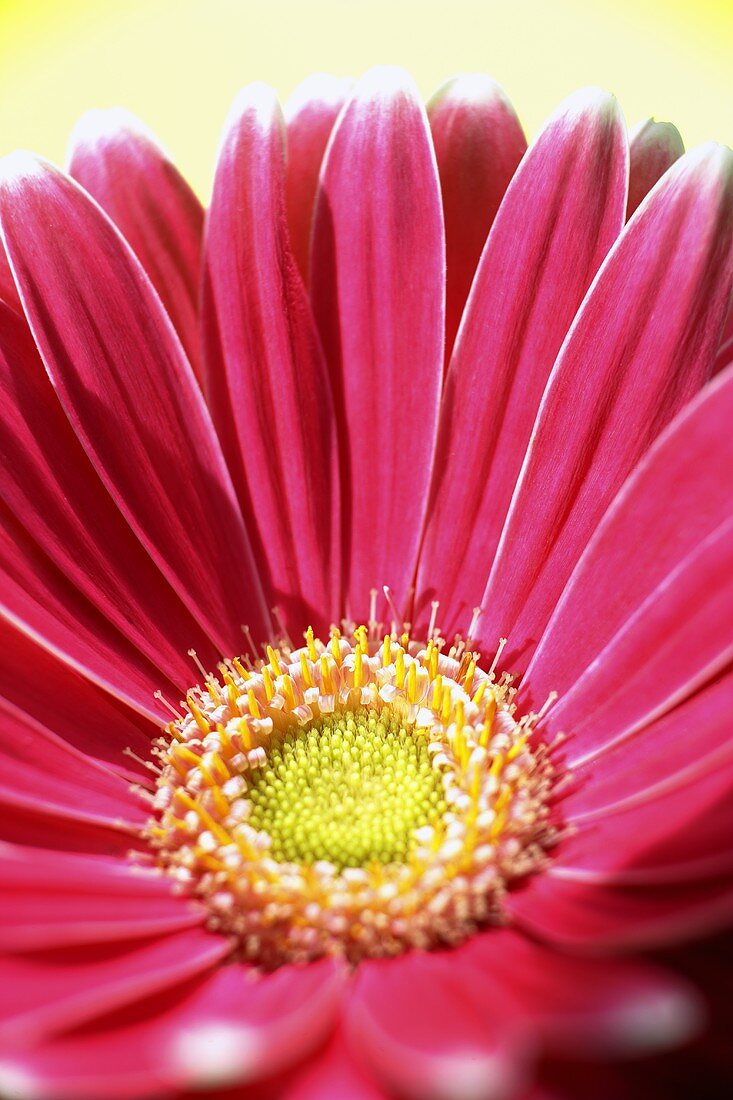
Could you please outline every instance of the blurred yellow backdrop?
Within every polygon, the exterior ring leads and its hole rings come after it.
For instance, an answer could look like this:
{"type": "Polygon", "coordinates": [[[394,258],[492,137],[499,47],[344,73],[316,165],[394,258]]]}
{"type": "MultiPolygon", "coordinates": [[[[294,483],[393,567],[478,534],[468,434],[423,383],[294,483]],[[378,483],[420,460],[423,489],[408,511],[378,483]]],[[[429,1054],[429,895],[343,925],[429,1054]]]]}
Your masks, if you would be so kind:
{"type": "Polygon", "coordinates": [[[733,0],[502,0],[84,0],[0,0],[0,153],[16,147],[31,148],[60,163],[64,159],[67,135],[76,118],[88,107],[122,105],[142,116],[164,141],[202,194],[209,190],[215,148],[227,105],[240,85],[256,78],[272,83],[284,99],[310,71],[357,75],[376,62],[395,62],[410,68],[425,94],[456,71],[488,71],[508,89],[530,135],[558,101],[576,86],[595,82],[616,93],[630,124],[650,115],[676,121],[688,146],[713,138],[733,145],[733,0]]]}

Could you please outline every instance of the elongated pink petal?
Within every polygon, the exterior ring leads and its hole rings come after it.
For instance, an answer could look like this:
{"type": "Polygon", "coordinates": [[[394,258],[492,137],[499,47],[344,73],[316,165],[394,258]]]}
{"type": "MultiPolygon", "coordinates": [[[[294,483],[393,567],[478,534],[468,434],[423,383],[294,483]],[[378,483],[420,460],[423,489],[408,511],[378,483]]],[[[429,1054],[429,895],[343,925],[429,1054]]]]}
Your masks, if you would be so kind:
{"type": "MultiPolygon", "coordinates": [[[[687,578],[694,585],[696,569],[714,565],[715,547],[725,549],[720,540],[733,514],[728,474],[733,465],[733,440],[729,429],[733,413],[733,371],[713,381],[688,405],[660,437],[630,477],[599,526],[561,598],[526,674],[526,699],[539,706],[551,690],[557,691],[560,699],[547,718],[548,735],[559,729],[573,731],[572,757],[578,757],[624,730],[623,714],[617,723],[608,709],[604,726],[580,732],[588,707],[595,711],[607,704],[618,689],[618,665],[606,664],[598,656],[614,644],[630,653],[638,626],[637,656],[643,664],[668,640],[662,633],[654,640],[652,651],[642,655],[641,648],[649,642],[643,628],[654,621],[654,602],[687,578]],[[597,675],[607,667],[609,676],[606,689],[597,675]],[[592,704],[585,684],[596,683],[592,704]]],[[[693,678],[701,668],[692,650],[679,666],[679,676],[693,678]]],[[[723,622],[712,642],[720,654],[731,641],[723,622]]],[[[724,587],[728,577],[713,577],[724,587]]],[[[674,626],[684,629],[683,617],[674,626]]],[[[647,682],[652,693],[656,684],[647,682]]]]}
{"type": "Polygon", "coordinates": [[[207,382],[216,422],[221,424],[231,469],[242,474],[236,478],[246,522],[254,541],[258,565],[273,601],[281,607],[287,624],[298,630],[311,621],[321,630],[339,618],[340,589],[338,446],[329,379],[302,282],[296,269],[289,244],[284,209],[283,120],[273,91],[257,84],[241,92],[231,112],[219,159],[206,234],[206,272],[209,288],[203,308],[213,311],[206,324],[218,332],[223,362],[207,362],[207,382]]]}
{"type": "Polygon", "coordinates": [[[733,364],[733,335],[722,343],[717,354],[713,370],[713,375],[719,374],[733,364]]]}
{"type": "Polygon", "coordinates": [[[546,947],[513,930],[492,929],[471,938],[454,953],[455,967],[466,967],[503,987],[540,1032],[546,1045],[554,1052],[598,1056],[616,1054],[637,1055],[675,1045],[687,1039],[699,1023],[699,1007],[690,987],[669,973],[637,960],[577,958],[546,947]]]}
{"type": "Polygon", "coordinates": [[[101,942],[130,940],[165,934],[204,922],[204,910],[172,892],[172,882],[160,874],[133,865],[129,859],[78,855],[2,843],[0,847],[0,887],[7,902],[0,910],[0,930],[4,952],[19,952],[101,942]]]}
{"type": "Polygon", "coordinates": [[[598,275],[558,359],[545,395],[484,597],[481,639],[509,637],[508,664],[522,672],[582,551],[625,478],[675,413],[692,397],[710,374],[733,281],[733,153],[722,147],[706,146],[678,160],[629,223],[598,275]]]}
{"type": "Polygon", "coordinates": [[[185,690],[191,678],[191,664],[185,653],[194,646],[203,661],[214,663],[216,652],[192,616],[187,613],[129,527],[101,483],[72,430],[46,374],[24,319],[0,303],[0,398],[4,409],[0,427],[0,495],[28,532],[74,585],[169,679],[185,690]]]}
{"type": "MultiPolygon", "coordinates": [[[[720,813],[733,791],[733,747],[730,743],[719,748],[701,761],[694,760],[674,775],[664,778],[650,791],[628,796],[602,811],[583,814],[571,812],[569,816],[573,831],[554,856],[553,870],[570,869],[589,873],[578,879],[592,885],[616,882],[615,871],[622,871],[620,881],[633,883],[635,879],[623,873],[632,870],[650,870],[650,877],[641,884],[654,881],[657,860],[665,861],[664,881],[670,881],[669,861],[678,855],[677,837],[686,842],[693,840],[699,822],[704,833],[707,816],[720,813]]],[[[716,876],[714,872],[709,878],[731,885],[733,881],[730,876],[716,876]]],[[[680,881],[680,892],[683,896],[689,882],[683,871],[680,881]]],[[[726,854],[730,846],[728,842],[717,854],[726,854]]]]}
{"type": "Polygon", "coordinates": [[[392,960],[371,961],[358,969],[348,1021],[350,1042],[384,1083],[401,1096],[439,1100],[458,1100],[476,1097],[489,1100],[514,1096],[524,1075],[526,1048],[514,1001],[500,990],[490,976],[452,965],[451,955],[413,952],[392,960]]]}
{"type": "MultiPolygon", "coordinates": [[[[573,820],[606,812],[610,808],[652,800],[678,785],[689,786],[694,778],[720,766],[719,753],[725,751],[729,738],[729,721],[733,700],[733,674],[727,672],[691,698],[637,733],[615,739],[612,746],[594,746],[594,751],[582,759],[571,743],[567,751],[573,773],[573,789],[563,800],[563,813],[566,819],[573,820]]],[[[678,831],[675,821],[669,821],[672,831],[678,831]]]]}
{"type": "Polygon", "coordinates": [[[284,1092],[282,1100],[345,1100],[390,1100],[390,1095],[363,1072],[363,1068],[357,1064],[342,1033],[338,1029],[324,1050],[315,1055],[307,1066],[298,1070],[295,1080],[284,1092]]]}
{"type": "Polygon", "coordinates": [[[190,607],[225,654],[241,649],[241,624],[246,621],[260,638],[270,629],[246,534],[220,448],[194,378],[177,339],[143,271],[113,225],[77,185],[50,166],[19,153],[6,160],[0,185],[0,225],[34,336],[67,416],[106,486],[133,529],[183,601],[190,607]]]}
{"type": "Polygon", "coordinates": [[[652,118],[639,124],[630,135],[630,167],[629,190],[626,218],[630,218],[645,197],[664,174],[684,153],[684,144],[677,128],[671,123],[658,123],[652,118]]]}
{"type": "Polygon", "coordinates": [[[32,1083],[36,1090],[64,1100],[95,1100],[118,1097],[151,1097],[177,1089],[201,1090],[241,1082],[254,1089],[260,1076],[267,1076],[309,1055],[331,1028],[341,995],[341,980],[330,960],[303,968],[287,967],[256,980],[250,971],[236,964],[222,967],[202,981],[190,982],[108,1017],[102,1026],[71,1031],[30,1049],[22,1048],[9,1052],[0,1065],[0,1079],[20,1078],[32,1083]]]}
{"type": "Polygon", "coordinates": [[[304,282],[308,282],[312,220],[319,173],[326,147],[336,119],[352,88],[354,82],[324,74],[316,74],[309,77],[298,86],[284,108],[287,130],[286,204],[292,251],[304,282]]]}
{"type": "Polygon", "coordinates": [[[64,742],[50,731],[5,701],[0,701],[0,802],[7,808],[2,811],[11,813],[14,805],[20,804],[42,813],[129,831],[141,826],[149,815],[140,797],[134,794],[125,780],[64,742]]]}
{"type": "Polygon", "coordinates": [[[552,117],[524,159],[507,192],[482,256],[446,380],[431,498],[417,584],[423,614],[428,600],[441,600],[440,626],[446,637],[466,629],[474,607],[480,603],[547,378],[569,326],[597,270],[621,228],[626,194],[626,151],[624,126],[614,99],[599,91],[590,90],[574,95],[552,117]]]}
{"type": "Polygon", "coordinates": [[[447,274],[446,295],[446,363],[448,362],[479,259],[500,203],[527,146],[526,140],[515,110],[501,87],[490,78],[481,74],[456,76],[441,86],[428,102],[427,109],[439,172],[445,222],[447,274]]]}
{"type": "Polygon", "coordinates": [[[145,269],[175,328],[191,364],[197,371],[200,355],[198,312],[201,251],[204,213],[200,201],[152,135],[135,117],[120,109],[90,111],[79,121],[72,135],[68,171],[97,201],[120,229],[145,269]]]}
{"type": "Polygon", "coordinates": [[[159,689],[176,699],[176,690],[70,583],[17,523],[0,501],[0,615],[35,642],[99,686],[154,722],[162,720],[166,712],[153,693],[159,689]]]}
{"type": "Polygon", "coordinates": [[[0,1050],[7,1050],[17,1045],[30,1045],[46,1035],[65,1031],[129,1003],[149,996],[214,966],[228,953],[229,945],[225,938],[194,928],[131,944],[99,944],[48,950],[0,958],[0,1050]]]}
{"type": "Polygon", "coordinates": [[[559,721],[573,738],[567,753],[571,767],[598,756],[610,745],[620,744],[659,715],[666,713],[727,665],[733,656],[733,515],[727,523],[713,533],[660,584],[600,654],[593,665],[564,697],[558,715],[551,716],[554,729],[559,721]]]}
{"type": "Polygon", "coordinates": [[[389,584],[399,607],[404,607],[413,576],[434,447],[442,369],[444,308],[444,248],[439,183],[427,122],[412,81],[399,71],[379,69],[363,78],[336,126],[322,171],[314,221],[311,288],[316,315],[332,373],[341,438],[347,613],[359,621],[369,616],[370,590],[389,584]]]}
{"type": "Polygon", "coordinates": [[[4,246],[0,240],[0,301],[9,306],[18,312],[22,312],[15,282],[7,257],[4,246]]]}
{"type": "Polygon", "coordinates": [[[145,757],[149,752],[151,738],[158,734],[160,722],[154,723],[115,701],[113,697],[98,688],[0,617],[0,651],[4,655],[0,665],[0,697],[24,712],[86,755],[104,761],[129,778],[131,761],[122,755],[126,747],[145,757]]]}
{"type": "Polygon", "coordinates": [[[733,916],[733,887],[728,883],[686,883],[682,890],[679,884],[665,886],[657,884],[622,887],[565,880],[549,873],[533,877],[525,888],[509,895],[506,902],[507,908],[523,928],[540,938],[573,950],[640,949],[682,942],[729,925],[733,916]]]}

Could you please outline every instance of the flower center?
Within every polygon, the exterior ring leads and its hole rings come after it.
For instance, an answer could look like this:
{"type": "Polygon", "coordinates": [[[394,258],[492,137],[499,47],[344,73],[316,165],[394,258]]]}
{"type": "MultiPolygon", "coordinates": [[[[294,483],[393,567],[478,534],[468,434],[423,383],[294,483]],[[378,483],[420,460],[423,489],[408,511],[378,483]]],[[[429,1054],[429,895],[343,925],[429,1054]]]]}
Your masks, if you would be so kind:
{"type": "Polygon", "coordinates": [[[266,766],[254,775],[247,793],[253,808],[248,821],[251,827],[271,837],[270,856],[277,861],[310,864],[326,860],[339,869],[362,867],[372,862],[407,862],[416,828],[434,825],[446,810],[441,781],[441,770],[432,766],[425,738],[417,738],[399,715],[385,708],[367,707],[317,719],[303,727],[293,727],[271,745],[266,766]]]}
{"type": "Polygon", "coordinates": [[[554,834],[547,807],[554,777],[545,747],[533,744],[532,716],[516,721],[510,679],[482,671],[474,654],[455,647],[446,655],[438,638],[424,644],[390,633],[381,640],[360,626],[349,641],[335,629],[327,643],[307,632],[303,649],[268,648],[268,659],[251,668],[237,659],[220,666],[221,680],[210,676],[188,694],[183,715],[169,726],[155,748],[161,764],[154,814],[145,832],[159,865],[209,910],[209,927],[231,936],[238,955],[266,968],[337,953],[351,960],[460,942],[483,924],[502,920],[502,897],[513,881],[541,867],[554,834]]]}

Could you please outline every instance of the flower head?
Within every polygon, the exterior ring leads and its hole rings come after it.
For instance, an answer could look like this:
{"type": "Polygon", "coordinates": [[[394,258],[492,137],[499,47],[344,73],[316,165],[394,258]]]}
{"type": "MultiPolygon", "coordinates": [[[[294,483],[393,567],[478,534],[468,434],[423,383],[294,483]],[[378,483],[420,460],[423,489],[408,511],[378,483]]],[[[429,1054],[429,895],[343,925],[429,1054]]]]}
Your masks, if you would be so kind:
{"type": "Polygon", "coordinates": [[[474,1098],[520,1098],[537,1055],[641,1053],[683,1041],[700,1022],[694,987],[642,954],[725,925],[733,911],[730,852],[733,518],[727,473],[733,466],[730,300],[733,281],[733,153],[713,145],[684,154],[675,128],[650,122],[628,135],[614,99],[592,88],[561,104],[529,148],[503,90],[481,75],[449,81],[424,108],[407,75],[379,68],[355,85],[320,77],[305,84],[283,116],[272,91],[256,84],[240,93],[227,120],[207,213],[146,129],[122,112],[93,112],[74,132],[68,175],[25,153],[6,159],[0,180],[1,614],[0,880],[13,899],[3,913],[2,987],[12,993],[0,1016],[0,1089],[22,1098],[162,1097],[192,1087],[239,1084],[242,1095],[474,1098]]]}

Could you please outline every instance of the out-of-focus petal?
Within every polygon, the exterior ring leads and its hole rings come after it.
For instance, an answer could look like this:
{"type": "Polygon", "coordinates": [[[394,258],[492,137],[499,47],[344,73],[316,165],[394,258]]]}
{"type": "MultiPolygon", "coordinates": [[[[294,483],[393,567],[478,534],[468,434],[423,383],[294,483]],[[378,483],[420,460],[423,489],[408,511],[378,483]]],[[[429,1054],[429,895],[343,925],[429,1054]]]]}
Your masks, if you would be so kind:
{"type": "MultiPolygon", "coordinates": [[[[546,730],[550,738],[559,728],[572,733],[571,759],[598,749],[653,709],[641,696],[636,712],[612,714],[611,696],[618,698],[618,662],[606,665],[603,654],[630,652],[638,636],[635,657],[640,669],[668,640],[660,634],[650,652],[645,624],[653,626],[657,603],[684,581],[694,585],[697,568],[724,588],[729,577],[715,574],[716,551],[725,551],[725,532],[733,514],[729,481],[733,462],[733,439],[729,428],[733,417],[733,371],[727,372],[704,389],[665,430],[625,484],[589,544],[559,602],[527,672],[524,693],[530,704],[539,706],[551,690],[558,691],[559,701],[547,717],[546,730]],[[604,721],[594,713],[606,706],[604,721]],[[603,671],[608,673],[607,685],[603,686],[603,671]]],[[[698,677],[704,669],[693,650],[680,659],[678,683],[698,677]]],[[[720,622],[707,658],[719,662],[731,640],[725,622],[720,622]]],[[[674,629],[686,627],[685,617],[680,615],[674,629]]],[[[646,684],[652,695],[657,686],[652,678],[646,684]]],[[[692,609],[690,628],[694,628],[696,608],[692,609]]],[[[709,606],[715,619],[716,606],[709,606]]]]}
{"type": "Polygon", "coordinates": [[[201,251],[204,213],[200,201],[153,136],[139,120],[122,109],[89,111],[78,123],[72,135],[68,171],[96,200],[113,220],[136,254],[157,292],[179,336],[190,363],[197,371],[200,355],[198,312],[201,251]]]}
{"type": "Polygon", "coordinates": [[[173,893],[171,880],[161,874],[133,864],[127,858],[112,858],[99,855],[80,855],[1,843],[0,848],[0,887],[7,902],[0,910],[0,928],[4,951],[20,952],[110,941],[124,941],[165,934],[203,922],[205,910],[173,893]]]}
{"type": "Polygon", "coordinates": [[[304,1067],[298,1069],[294,1080],[284,1092],[282,1100],[358,1100],[390,1100],[390,1095],[377,1085],[375,1080],[368,1078],[357,1063],[345,1040],[341,1030],[337,1030],[325,1048],[321,1051],[304,1067]]]}
{"type": "Polygon", "coordinates": [[[552,372],[484,596],[480,636],[491,645],[499,636],[508,636],[507,662],[517,673],[524,670],[573,569],[615,493],[659,433],[708,378],[718,345],[733,281],[733,152],[720,146],[705,146],[681,158],[667,173],[629,223],[598,274],[552,372]]]}
{"type": "Polygon", "coordinates": [[[304,282],[308,282],[312,220],[318,179],[325,150],[336,119],[353,86],[353,80],[315,73],[302,82],[285,105],[284,112],[287,125],[286,205],[292,252],[304,282]]]}
{"type": "Polygon", "coordinates": [[[567,880],[551,871],[528,880],[527,886],[507,896],[506,907],[522,927],[534,936],[574,950],[590,951],[646,948],[684,941],[729,925],[733,916],[733,885],[707,882],[666,885],[653,882],[649,885],[628,886],[567,880]]]}
{"type": "Polygon", "coordinates": [[[393,960],[373,960],[358,969],[348,1017],[350,1042],[374,1073],[399,1095],[425,1100],[501,1100],[515,1095],[523,1077],[528,1050],[513,1000],[486,974],[477,975],[468,968],[455,968],[448,954],[411,952],[393,960]]]}
{"type": "Polygon", "coordinates": [[[651,118],[639,124],[630,134],[630,167],[629,190],[626,217],[630,218],[642,201],[662,176],[684,152],[684,144],[678,130],[673,124],[665,122],[660,123],[651,118]]]}
{"type": "Polygon", "coordinates": [[[62,1032],[169,987],[218,964],[230,949],[226,938],[194,928],[131,943],[90,944],[4,956],[0,961],[0,1052],[12,1051],[21,1046],[29,1046],[48,1035],[62,1032]]]}
{"type": "Polygon", "coordinates": [[[691,988],[668,972],[636,960],[573,957],[529,940],[527,936],[512,930],[492,929],[471,938],[452,955],[456,968],[465,967],[504,987],[523,1013],[540,1032],[544,1043],[555,1053],[566,1051],[581,1058],[615,1054],[638,1055],[675,1045],[687,1039],[699,1023],[699,1007],[691,988]]]}
{"type": "Polygon", "coordinates": [[[77,184],[50,166],[21,153],[6,158],[0,183],[0,226],[35,339],[70,422],[117,505],[172,586],[225,654],[241,650],[241,623],[247,622],[257,637],[269,632],[269,618],[234,492],[208,413],[180,344],[144,272],[111,222],[77,184]]]}
{"type": "Polygon", "coordinates": [[[515,110],[501,87],[489,77],[482,74],[468,74],[456,77],[443,84],[429,100],[427,108],[439,172],[445,222],[447,279],[446,288],[446,363],[449,358],[480,255],[502,198],[528,144],[515,110]]]}
{"type": "Polygon", "coordinates": [[[590,90],[574,95],[553,115],[522,163],[507,191],[483,253],[446,379],[430,505],[417,582],[422,612],[432,598],[441,600],[439,626],[447,638],[466,629],[474,607],[480,603],[547,378],[575,314],[599,266],[622,227],[627,178],[625,130],[615,100],[600,91],[590,90]]]}
{"type": "Polygon", "coordinates": [[[216,652],[194,618],[184,608],[129,527],[92,468],[55,395],[24,319],[0,302],[0,398],[4,412],[0,424],[0,497],[34,540],[85,597],[161,671],[161,676],[176,682],[182,692],[189,684],[192,666],[185,655],[194,646],[203,661],[215,661],[216,652]]]}
{"type": "MultiPolygon", "coordinates": [[[[377,69],[363,77],[334,130],[321,175],[314,222],[311,284],[314,307],[333,378],[341,446],[347,614],[365,622],[370,612],[370,590],[389,584],[399,607],[404,609],[413,577],[433,455],[442,372],[445,270],[443,224],[438,176],[426,116],[411,80],[399,70],[377,69]]],[[[378,617],[389,618],[380,599],[378,617]]]]}
{"type": "Polygon", "coordinates": [[[260,1077],[269,1076],[306,1057],[329,1034],[341,998],[341,980],[331,960],[301,968],[287,967],[256,980],[250,971],[235,964],[222,967],[203,981],[190,982],[107,1017],[92,1028],[77,1028],[35,1047],[14,1049],[0,1060],[0,1082],[24,1082],[31,1094],[52,1095],[60,1100],[97,1100],[101,1097],[149,1097],[177,1089],[201,1090],[238,1083],[247,1096],[260,1077]]]}
{"type": "Polygon", "coordinates": [[[269,597],[282,609],[287,626],[301,632],[309,622],[320,631],[339,619],[341,587],[338,444],[329,377],[302,282],[292,258],[284,210],[284,140],[282,115],[274,93],[264,85],[253,85],[241,92],[231,111],[221,148],[206,232],[206,292],[203,309],[212,311],[204,323],[219,334],[221,363],[216,349],[206,365],[206,380],[215,422],[219,425],[262,577],[267,580],[269,597]]]}

